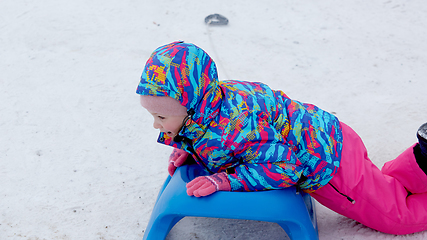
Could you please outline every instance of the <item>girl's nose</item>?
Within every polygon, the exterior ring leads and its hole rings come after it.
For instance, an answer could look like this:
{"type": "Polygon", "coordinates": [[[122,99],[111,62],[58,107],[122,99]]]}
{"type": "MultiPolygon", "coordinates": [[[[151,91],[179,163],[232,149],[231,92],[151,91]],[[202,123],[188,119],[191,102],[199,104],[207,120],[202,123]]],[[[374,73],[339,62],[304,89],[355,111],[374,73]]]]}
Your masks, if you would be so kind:
{"type": "Polygon", "coordinates": [[[155,121],[154,120],[153,126],[156,130],[157,129],[161,128],[161,125],[159,124],[155,121]]]}

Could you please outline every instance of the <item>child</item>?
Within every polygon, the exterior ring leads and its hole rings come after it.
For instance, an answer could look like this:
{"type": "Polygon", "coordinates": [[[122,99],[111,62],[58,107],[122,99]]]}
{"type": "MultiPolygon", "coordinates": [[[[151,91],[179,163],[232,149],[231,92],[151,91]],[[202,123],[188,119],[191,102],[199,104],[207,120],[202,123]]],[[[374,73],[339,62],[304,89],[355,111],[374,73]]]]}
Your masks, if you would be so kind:
{"type": "Polygon", "coordinates": [[[175,147],[170,157],[168,171],[172,176],[176,168],[192,158],[212,174],[196,178],[187,184],[187,194],[198,197],[210,195],[217,191],[255,191],[285,188],[291,186],[297,185],[326,207],[379,231],[394,234],[405,234],[427,230],[427,124],[422,125],[418,131],[419,144],[414,144],[394,160],[385,164],[381,171],[370,161],[363,143],[357,134],[348,126],[340,121],[333,115],[313,105],[299,102],[291,99],[281,91],[271,90],[266,84],[240,81],[218,81],[215,63],[203,50],[192,44],[180,42],[173,42],[155,50],[147,62],[137,90],[140,95],[141,105],[154,116],[154,128],[161,130],[158,142],[175,147]]]}

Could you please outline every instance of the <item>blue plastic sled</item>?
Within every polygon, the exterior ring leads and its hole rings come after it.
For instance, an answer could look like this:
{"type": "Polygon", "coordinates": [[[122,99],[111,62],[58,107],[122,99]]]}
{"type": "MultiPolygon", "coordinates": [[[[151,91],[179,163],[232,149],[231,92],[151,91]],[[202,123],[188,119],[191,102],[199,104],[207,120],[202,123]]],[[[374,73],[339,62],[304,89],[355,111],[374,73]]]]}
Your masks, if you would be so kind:
{"type": "Polygon", "coordinates": [[[251,192],[217,192],[209,196],[197,198],[192,196],[188,196],[186,192],[186,183],[198,176],[207,175],[207,172],[197,165],[185,165],[177,169],[173,177],[168,177],[158,195],[151,217],[144,234],[143,240],[158,240],[165,239],[169,232],[178,221],[186,216],[253,220],[270,222],[274,222],[280,225],[291,239],[318,240],[318,232],[314,200],[307,194],[299,191],[294,187],[278,190],[251,192]]]}

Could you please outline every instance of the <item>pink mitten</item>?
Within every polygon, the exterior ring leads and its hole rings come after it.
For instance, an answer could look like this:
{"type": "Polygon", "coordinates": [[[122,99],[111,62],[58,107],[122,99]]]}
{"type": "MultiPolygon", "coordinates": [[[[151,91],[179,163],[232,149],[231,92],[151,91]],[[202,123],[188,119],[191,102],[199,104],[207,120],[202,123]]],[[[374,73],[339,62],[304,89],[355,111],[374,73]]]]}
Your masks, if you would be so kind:
{"type": "Polygon", "coordinates": [[[185,151],[180,149],[176,149],[176,147],[171,154],[169,158],[168,173],[169,171],[170,176],[174,176],[173,175],[177,167],[182,166],[186,160],[189,154],[185,151]]]}
{"type": "Polygon", "coordinates": [[[196,178],[191,181],[186,185],[187,189],[187,194],[190,196],[194,195],[196,197],[206,196],[211,194],[217,191],[231,191],[231,187],[226,173],[222,172],[221,173],[217,173],[209,176],[201,176],[196,178]]]}

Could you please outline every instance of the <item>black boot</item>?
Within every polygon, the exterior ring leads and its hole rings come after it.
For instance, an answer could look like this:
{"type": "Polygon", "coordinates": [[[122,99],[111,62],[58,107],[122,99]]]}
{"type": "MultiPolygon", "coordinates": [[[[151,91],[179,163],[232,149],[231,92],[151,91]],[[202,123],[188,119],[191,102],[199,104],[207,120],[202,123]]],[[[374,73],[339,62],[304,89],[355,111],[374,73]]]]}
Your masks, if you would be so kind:
{"type": "Polygon", "coordinates": [[[425,124],[421,125],[417,132],[417,136],[419,144],[417,144],[414,148],[414,154],[416,158],[418,164],[423,171],[427,174],[427,123],[423,123],[425,124]]]}
{"type": "Polygon", "coordinates": [[[417,137],[420,145],[421,151],[421,152],[426,158],[427,156],[427,123],[423,123],[425,124],[421,125],[417,132],[417,137]]]}

